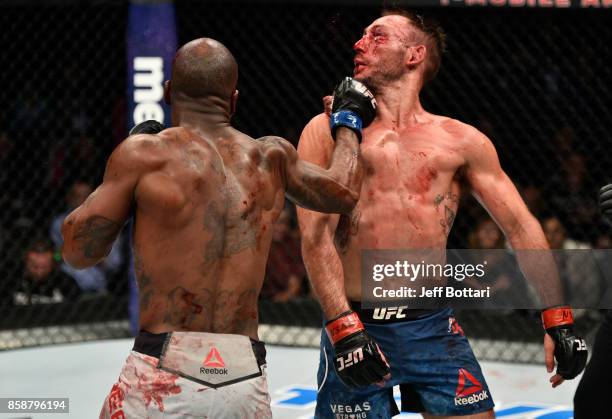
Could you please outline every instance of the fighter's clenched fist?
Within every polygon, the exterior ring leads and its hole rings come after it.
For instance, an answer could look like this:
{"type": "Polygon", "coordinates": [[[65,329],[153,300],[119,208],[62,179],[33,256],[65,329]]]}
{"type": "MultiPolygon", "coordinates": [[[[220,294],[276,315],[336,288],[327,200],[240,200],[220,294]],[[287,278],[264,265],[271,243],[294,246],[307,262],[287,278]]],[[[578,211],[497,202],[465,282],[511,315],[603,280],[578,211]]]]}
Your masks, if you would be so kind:
{"type": "Polygon", "coordinates": [[[367,333],[357,314],[351,310],[326,323],[326,330],[335,352],[334,367],[339,377],[345,385],[350,387],[365,386],[377,383],[389,378],[390,370],[389,366],[376,343],[367,333]]]}

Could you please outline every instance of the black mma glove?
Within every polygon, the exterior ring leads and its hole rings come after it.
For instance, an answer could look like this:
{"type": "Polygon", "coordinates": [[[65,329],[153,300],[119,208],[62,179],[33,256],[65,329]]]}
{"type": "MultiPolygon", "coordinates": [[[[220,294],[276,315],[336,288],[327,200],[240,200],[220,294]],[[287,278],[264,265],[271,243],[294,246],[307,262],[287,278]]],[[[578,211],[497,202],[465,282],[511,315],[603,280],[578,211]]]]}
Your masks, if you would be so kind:
{"type": "Polygon", "coordinates": [[[542,311],[542,320],[544,328],[551,337],[555,344],[554,355],[557,362],[557,373],[566,379],[572,379],[582,372],[586,364],[588,352],[584,339],[576,337],[573,330],[573,324],[574,324],[572,311],[569,306],[565,306],[546,309],[542,311]]]}
{"type": "Polygon", "coordinates": [[[612,184],[609,184],[602,187],[599,192],[599,205],[601,213],[605,221],[610,225],[612,225],[612,184]]]}
{"type": "Polygon", "coordinates": [[[335,138],[336,129],[340,126],[344,126],[353,130],[356,134],[361,142],[362,132],[362,128],[366,127],[372,122],[376,115],[376,101],[373,95],[364,84],[347,76],[334,90],[333,100],[330,121],[332,136],[335,138]]]}
{"type": "Polygon", "coordinates": [[[385,376],[390,373],[390,369],[383,355],[375,341],[368,336],[357,314],[351,311],[347,311],[336,318],[326,323],[326,330],[329,338],[334,347],[335,354],[334,359],[334,367],[339,377],[344,384],[350,387],[365,386],[383,381],[385,376]]]}
{"type": "Polygon", "coordinates": [[[140,123],[134,126],[129,132],[128,136],[139,134],[156,134],[164,130],[164,126],[156,120],[148,120],[140,123]]]}

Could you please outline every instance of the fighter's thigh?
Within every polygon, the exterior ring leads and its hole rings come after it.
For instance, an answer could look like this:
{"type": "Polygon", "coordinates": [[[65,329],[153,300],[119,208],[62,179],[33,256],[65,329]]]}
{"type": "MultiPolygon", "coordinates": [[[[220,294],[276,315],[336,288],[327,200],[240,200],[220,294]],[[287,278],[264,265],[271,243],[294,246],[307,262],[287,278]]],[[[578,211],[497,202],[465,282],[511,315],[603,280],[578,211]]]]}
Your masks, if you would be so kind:
{"type": "Polygon", "coordinates": [[[393,399],[392,388],[378,388],[375,386],[370,386],[366,388],[357,390],[347,388],[341,383],[336,384],[332,381],[327,383],[318,391],[315,413],[315,419],[384,419],[389,418],[398,413],[397,408],[393,399]]]}
{"type": "Polygon", "coordinates": [[[419,405],[410,406],[411,398],[402,396],[402,409],[408,411],[425,411],[433,417],[457,416],[468,417],[472,415],[483,414],[491,410],[494,406],[490,392],[478,363],[469,344],[451,311],[443,311],[427,318],[420,319],[409,327],[396,330],[397,335],[405,339],[405,346],[411,350],[397,353],[398,359],[394,361],[402,364],[402,382],[411,388],[418,396],[419,405]]]}

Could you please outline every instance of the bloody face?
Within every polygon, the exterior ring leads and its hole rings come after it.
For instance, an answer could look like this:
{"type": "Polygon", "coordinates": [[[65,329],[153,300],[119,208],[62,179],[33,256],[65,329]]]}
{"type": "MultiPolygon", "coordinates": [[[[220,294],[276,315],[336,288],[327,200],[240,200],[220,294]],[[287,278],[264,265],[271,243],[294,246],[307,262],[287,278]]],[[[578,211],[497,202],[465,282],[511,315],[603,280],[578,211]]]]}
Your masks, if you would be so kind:
{"type": "Polygon", "coordinates": [[[371,88],[379,88],[388,82],[400,78],[407,70],[405,63],[406,52],[410,36],[410,24],[406,17],[396,15],[389,15],[378,19],[365,29],[362,37],[354,45],[355,56],[354,61],[354,78],[364,82],[371,88]]]}

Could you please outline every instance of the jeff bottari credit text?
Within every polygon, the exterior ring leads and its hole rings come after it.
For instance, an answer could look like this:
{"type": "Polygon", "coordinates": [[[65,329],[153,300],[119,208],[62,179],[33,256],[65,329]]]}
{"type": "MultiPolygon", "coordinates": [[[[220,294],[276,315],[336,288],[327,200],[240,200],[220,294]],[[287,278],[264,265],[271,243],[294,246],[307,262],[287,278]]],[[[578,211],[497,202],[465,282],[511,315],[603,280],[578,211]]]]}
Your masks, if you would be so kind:
{"type": "MultiPolygon", "coordinates": [[[[432,280],[449,279],[461,282],[466,278],[481,279],[485,276],[486,261],[480,264],[432,264],[423,262],[414,264],[406,261],[397,261],[392,264],[373,264],[372,277],[373,281],[378,282],[388,279],[406,279],[413,282],[420,278],[432,280]]],[[[451,286],[421,286],[420,290],[412,287],[404,286],[392,289],[386,289],[381,286],[375,286],[372,291],[375,298],[437,298],[441,297],[452,298],[490,298],[490,287],[485,287],[481,289],[463,288],[457,289],[451,286]]]]}

